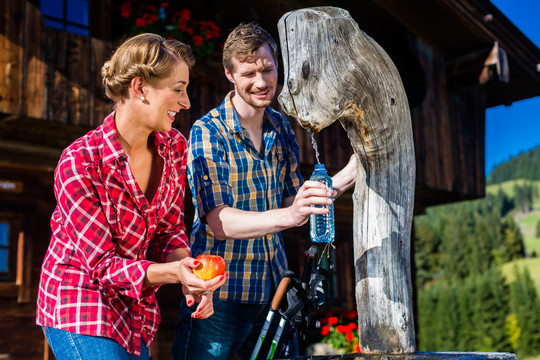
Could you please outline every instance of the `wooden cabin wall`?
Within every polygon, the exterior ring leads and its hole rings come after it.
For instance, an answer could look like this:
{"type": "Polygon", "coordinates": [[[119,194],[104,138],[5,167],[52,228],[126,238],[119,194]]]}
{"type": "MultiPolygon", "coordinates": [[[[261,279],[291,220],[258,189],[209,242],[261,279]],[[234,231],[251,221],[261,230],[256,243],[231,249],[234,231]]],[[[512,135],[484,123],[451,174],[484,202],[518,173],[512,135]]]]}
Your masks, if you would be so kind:
{"type": "Polygon", "coordinates": [[[100,67],[110,55],[113,48],[111,43],[95,38],[82,36],[44,26],[43,16],[37,7],[27,1],[13,0],[5,0],[0,3],[0,45],[2,49],[0,56],[0,113],[10,114],[90,127],[98,126],[111,110],[111,106],[104,96],[99,81],[100,67]]]}
{"type": "Polygon", "coordinates": [[[470,87],[451,93],[448,89],[445,61],[417,38],[414,42],[416,54],[423,68],[427,87],[424,101],[417,106],[411,108],[411,113],[416,155],[416,184],[417,207],[424,208],[432,204],[475,198],[484,196],[485,180],[483,172],[484,167],[485,127],[485,97],[478,87],[470,87]]]}

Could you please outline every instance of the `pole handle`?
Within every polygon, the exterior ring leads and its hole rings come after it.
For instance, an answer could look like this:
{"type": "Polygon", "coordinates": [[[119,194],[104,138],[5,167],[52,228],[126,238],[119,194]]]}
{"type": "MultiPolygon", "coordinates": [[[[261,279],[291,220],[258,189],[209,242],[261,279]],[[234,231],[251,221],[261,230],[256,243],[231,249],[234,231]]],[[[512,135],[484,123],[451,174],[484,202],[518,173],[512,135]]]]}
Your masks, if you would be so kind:
{"type": "Polygon", "coordinates": [[[286,292],[291,279],[290,277],[283,277],[272,300],[271,305],[272,310],[276,311],[279,307],[283,297],[286,292]]]}

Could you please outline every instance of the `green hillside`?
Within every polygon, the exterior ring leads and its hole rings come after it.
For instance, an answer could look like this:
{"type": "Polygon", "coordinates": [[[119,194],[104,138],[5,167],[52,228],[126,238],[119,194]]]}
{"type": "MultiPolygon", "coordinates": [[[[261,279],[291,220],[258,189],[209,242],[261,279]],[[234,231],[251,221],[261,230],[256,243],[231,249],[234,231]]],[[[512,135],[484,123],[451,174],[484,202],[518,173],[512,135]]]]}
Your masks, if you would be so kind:
{"type": "Polygon", "coordinates": [[[521,179],[515,180],[510,180],[497,184],[490,185],[486,186],[486,194],[496,195],[500,189],[505,193],[508,197],[513,198],[515,197],[515,189],[516,185],[520,186],[531,183],[533,184],[533,187],[537,189],[534,199],[536,200],[536,204],[540,204],[540,197],[537,195],[540,191],[540,180],[536,180],[532,181],[521,179]]]}
{"type": "Polygon", "coordinates": [[[420,351],[466,350],[504,352],[514,352],[523,360],[540,360],[540,220],[540,146],[496,167],[488,179],[485,198],[426,208],[425,214],[414,216],[414,258],[416,271],[415,278],[418,302],[418,346],[420,351]]]}
{"type": "Polygon", "coordinates": [[[486,195],[491,195],[495,196],[501,190],[509,199],[514,200],[515,198],[515,191],[517,187],[527,184],[531,184],[536,191],[533,190],[533,202],[531,211],[523,214],[519,213],[514,213],[514,216],[518,224],[523,235],[525,248],[526,252],[528,256],[540,255],[540,237],[536,236],[537,227],[540,220],[540,181],[528,181],[521,179],[517,180],[512,180],[494,185],[488,185],[486,188],[486,195]]]}
{"type": "Polygon", "coordinates": [[[540,292],[540,256],[535,258],[528,258],[516,260],[505,264],[502,267],[502,271],[503,275],[509,283],[515,279],[515,272],[516,266],[519,271],[523,271],[524,267],[527,267],[534,282],[538,291],[540,292]]]}
{"type": "Polygon", "coordinates": [[[502,163],[495,167],[489,175],[487,182],[488,185],[496,184],[511,180],[519,179],[536,180],[540,180],[540,146],[539,146],[528,151],[511,158],[507,161],[502,163]]]}

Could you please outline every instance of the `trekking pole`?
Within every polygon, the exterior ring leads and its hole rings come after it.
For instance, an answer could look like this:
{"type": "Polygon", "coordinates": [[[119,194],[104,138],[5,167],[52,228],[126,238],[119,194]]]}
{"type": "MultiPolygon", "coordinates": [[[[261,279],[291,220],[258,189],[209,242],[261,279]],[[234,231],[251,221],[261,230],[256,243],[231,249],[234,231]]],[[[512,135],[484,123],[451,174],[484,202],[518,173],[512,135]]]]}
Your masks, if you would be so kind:
{"type": "Polygon", "coordinates": [[[286,292],[292,277],[294,277],[294,272],[286,270],[274,296],[271,303],[271,307],[268,313],[264,324],[256,344],[249,360],[254,360],[258,358],[259,353],[272,321],[274,315],[281,303],[282,299],[286,292]]]}
{"type": "MultiPolygon", "coordinates": [[[[288,308],[284,313],[280,312],[280,321],[274,337],[269,351],[266,359],[273,359],[273,355],[274,356],[284,329],[288,321],[291,321],[296,314],[303,310],[306,305],[305,302],[307,299],[301,295],[294,304],[289,304],[288,308]]],[[[295,290],[299,292],[303,292],[304,291],[300,283],[293,279],[293,287],[290,291],[295,290]]]]}

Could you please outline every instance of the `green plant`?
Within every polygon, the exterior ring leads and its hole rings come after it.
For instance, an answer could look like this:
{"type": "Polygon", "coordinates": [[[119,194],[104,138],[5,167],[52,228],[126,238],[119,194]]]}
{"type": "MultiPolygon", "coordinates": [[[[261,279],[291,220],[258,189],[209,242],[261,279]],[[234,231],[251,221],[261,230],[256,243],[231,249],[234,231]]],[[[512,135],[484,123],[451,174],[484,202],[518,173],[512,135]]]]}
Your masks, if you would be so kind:
{"type": "Polygon", "coordinates": [[[338,316],[328,314],[320,320],[321,326],[321,342],[326,343],[327,344],[340,353],[360,353],[357,319],[357,311],[348,311],[338,316]]]}
{"type": "Polygon", "coordinates": [[[193,18],[190,10],[185,8],[179,11],[173,11],[167,2],[162,2],[159,7],[152,5],[145,5],[140,7],[134,8],[130,0],[128,0],[120,6],[120,16],[125,22],[127,29],[127,34],[131,36],[142,33],[156,33],[170,39],[174,38],[191,46],[195,58],[199,61],[207,61],[221,58],[222,44],[220,40],[220,28],[212,21],[204,21],[193,18]]]}

